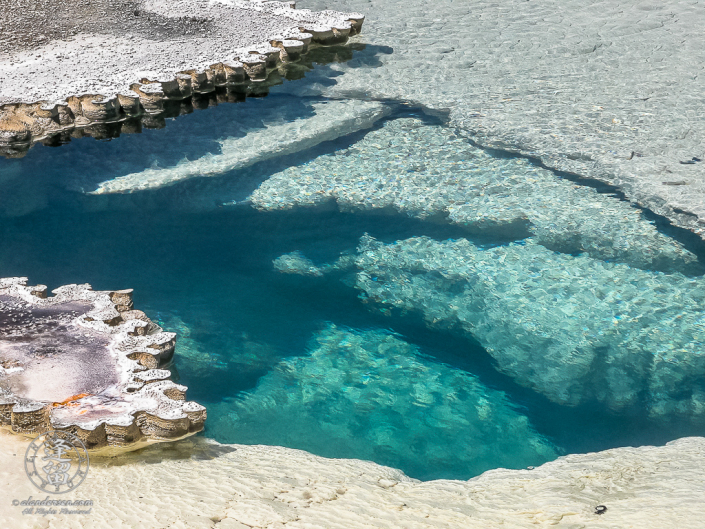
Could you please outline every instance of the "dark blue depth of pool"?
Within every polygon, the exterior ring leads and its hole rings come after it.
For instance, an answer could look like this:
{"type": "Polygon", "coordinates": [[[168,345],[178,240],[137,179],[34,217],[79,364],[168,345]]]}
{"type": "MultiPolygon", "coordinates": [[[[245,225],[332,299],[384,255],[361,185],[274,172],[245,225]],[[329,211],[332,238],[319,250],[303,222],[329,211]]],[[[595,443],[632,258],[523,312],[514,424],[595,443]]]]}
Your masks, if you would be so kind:
{"type": "MultiPolygon", "coordinates": [[[[343,252],[353,252],[366,232],[384,244],[423,235],[438,241],[466,238],[486,248],[527,237],[523,227],[514,232],[469,231],[461,226],[420,220],[399,214],[345,213],[330,205],[273,212],[258,211],[247,205],[223,207],[223,201],[248,194],[270,174],[351,145],[365,135],[357,133],[306,151],[214,178],[189,180],[167,188],[124,195],[90,196],[79,192],[113,176],[149,166],[151,156],[203,155],[203,143],[189,141],[194,135],[227,134],[228,122],[236,112],[282,113],[285,119],[298,118],[299,98],[275,96],[198,112],[169,123],[167,128],[105,142],[83,139],[57,149],[35,146],[23,160],[0,160],[0,277],[23,276],[52,288],[69,283],[89,283],[96,289],[135,288],[135,305],[167,330],[179,333],[173,373],[189,389],[188,397],[207,406],[209,417],[204,434],[222,442],[280,444],[331,457],[362,458],[397,467],[413,477],[467,479],[497,465],[518,468],[540,464],[563,453],[595,451],[622,445],[658,444],[685,435],[705,433],[699,421],[678,420],[667,427],[635,409],[617,413],[598,401],[563,407],[499,372],[493,358],[477,342],[451,329],[429,328],[417,313],[389,314],[361,301],[350,270],[318,277],[280,274],[271,262],[283,254],[299,251],[318,264],[333,262],[343,252]]],[[[702,254],[703,244],[684,235],[691,249],[702,254]]],[[[402,114],[439,123],[417,111],[402,114]]]]}

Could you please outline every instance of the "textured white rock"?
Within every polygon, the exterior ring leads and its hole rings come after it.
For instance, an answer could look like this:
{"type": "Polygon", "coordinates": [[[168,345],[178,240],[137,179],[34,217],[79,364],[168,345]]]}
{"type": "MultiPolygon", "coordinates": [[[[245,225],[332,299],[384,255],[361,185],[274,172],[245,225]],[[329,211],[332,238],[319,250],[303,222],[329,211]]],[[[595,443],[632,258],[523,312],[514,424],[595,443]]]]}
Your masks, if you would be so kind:
{"type": "Polygon", "coordinates": [[[447,127],[427,124],[417,118],[401,118],[388,121],[348,148],[319,156],[302,164],[288,167],[272,175],[252,193],[250,200],[257,209],[273,210],[321,204],[334,199],[342,210],[362,211],[392,209],[400,213],[423,218],[446,218],[477,233],[510,233],[519,238],[529,231],[547,248],[567,253],[582,252],[598,259],[614,260],[649,269],[703,272],[695,265],[696,257],[671,238],[664,235],[632,205],[587,186],[581,186],[520,158],[498,158],[470,144],[464,136],[447,127]]]}
{"type": "Polygon", "coordinates": [[[479,247],[462,238],[440,242],[426,237],[414,237],[386,245],[364,235],[359,248],[357,286],[369,298],[387,307],[421,312],[428,325],[457,330],[478,340],[497,361],[497,367],[521,383],[566,406],[598,400],[615,410],[633,408],[647,411],[655,420],[666,422],[680,416],[701,425],[705,416],[705,394],[699,385],[705,372],[703,349],[705,330],[702,308],[705,303],[705,280],[632,268],[626,265],[605,262],[581,255],[573,256],[550,251],[531,239],[490,248],[479,247]]]}
{"type": "Polygon", "coordinates": [[[620,448],[597,453],[566,456],[531,470],[493,470],[466,482],[445,480],[421,482],[409,478],[396,470],[363,461],[325,459],[300,451],[280,447],[224,445],[198,437],[170,445],[161,445],[111,461],[93,459],[85,483],[61,500],[92,499],[90,515],[21,515],[23,506],[12,506],[12,500],[45,499],[28,481],[21,462],[28,443],[0,431],[0,526],[15,529],[41,527],[69,529],[126,528],[295,528],[347,529],[360,528],[465,528],[472,529],[556,527],[566,529],[701,529],[705,511],[705,438],[684,438],[660,447],[620,448]],[[597,504],[608,507],[603,515],[593,513],[597,504]]]}
{"type": "Polygon", "coordinates": [[[46,297],[47,286],[26,287],[27,278],[2,278],[0,282],[0,390],[0,425],[20,434],[34,436],[49,429],[65,429],[79,436],[89,448],[111,453],[138,448],[150,443],[187,436],[202,430],[206,414],[205,408],[195,402],[185,407],[186,387],[169,380],[170,371],[156,368],[170,360],[174,350],[175,334],[164,332],[140,311],[132,310],[132,291],[93,291],[89,285],[68,285],[55,289],[53,297],[46,297]]]}
{"type": "Polygon", "coordinates": [[[308,347],[310,354],[282,359],[259,379],[256,388],[211,404],[208,435],[221,441],[243,444],[280,445],[303,449],[322,456],[365,459],[403,470],[417,478],[475,476],[495,467],[519,468],[551,461],[559,455],[550,440],[536,430],[531,420],[506,393],[486,385],[475,374],[426,359],[419,349],[399,336],[384,331],[355,329],[330,324],[315,334],[308,347]]]}

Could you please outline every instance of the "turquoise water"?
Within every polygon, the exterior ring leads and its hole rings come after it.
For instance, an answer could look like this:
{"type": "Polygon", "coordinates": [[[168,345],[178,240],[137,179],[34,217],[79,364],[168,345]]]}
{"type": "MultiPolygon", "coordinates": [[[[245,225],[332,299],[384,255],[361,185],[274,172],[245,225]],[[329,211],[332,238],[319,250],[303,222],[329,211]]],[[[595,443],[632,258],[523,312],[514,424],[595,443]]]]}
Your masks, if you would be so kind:
{"type": "Polygon", "coordinates": [[[167,127],[104,142],[85,138],[56,149],[38,146],[20,160],[0,160],[0,277],[24,276],[53,288],[68,283],[91,283],[95,289],[135,288],[135,305],[179,337],[172,372],[189,389],[188,396],[209,408],[205,434],[222,442],[280,444],[327,456],[369,459],[399,468],[420,479],[469,478],[491,468],[535,466],[565,453],[662,442],[705,431],[700,396],[705,383],[700,357],[703,324],[701,288],[703,242],[650,214],[630,206],[610,189],[555,174],[522,159],[479,150],[444,125],[443,119],[396,102],[386,102],[392,112],[372,129],[210,178],[188,180],[155,190],[113,195],[85,195],[100,182],[150,167],[164,167],[220,151],[214,140],[260,129],[269,118],[287,121],[311,116],[312,98],[290,96],[273,88],[270,97],[202,110],[167,123],[167,127]],[[273,263],[285,254],[297,255],[290,270],[273,263]],[[631,322],[613,332],[618,319],[631,322]],[[659,372],[659,362],[677,369],[659,372]]]}

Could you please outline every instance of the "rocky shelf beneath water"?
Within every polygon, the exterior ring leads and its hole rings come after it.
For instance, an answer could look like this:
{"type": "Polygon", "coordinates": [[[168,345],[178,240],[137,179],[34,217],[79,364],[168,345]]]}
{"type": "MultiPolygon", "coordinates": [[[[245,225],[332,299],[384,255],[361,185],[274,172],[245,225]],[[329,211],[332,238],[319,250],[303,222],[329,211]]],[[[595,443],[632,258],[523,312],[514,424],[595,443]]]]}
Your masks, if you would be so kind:
{"type": "Polygon", "coordinates": [[[89,285],[67,285],[54,290],[54,296],[46,297],[47,286],[26,286],[27,278],[0,278],[0,426],[19,434],[34,436],[51,429],[67,431],[79,437],[95,453],[109,454],[136,449],[155,442],[183,438],[202,430],[206,416],[205,407],[185,400],[186,387],[170,381],[170,370],[160,369],[173,357],[176,334],[165,332],[141,311],[133,309],[132,290],[110,291],[93,291],[89,285]]]}
{"type": "MultiPolygon", "coordinates": [[[[629,199],[705,238],[705,180],[703,176],[705,127],[701,67],[705,58],[702,29],[705,22],[705,11],[699,3],[640,0],[613,3],[594,0],[504,0],[446,1],[434,2],[431,12],[425,0],[339,0],[336,9],[362,11],[374,22],[359,40],[394,53],[378,53],[376,66],[367,68],[354,61],[336,66],[335,84],[322,85],[318,95],[329,97],[360,97],[403,100],[437,110],[450,110],[451,124],[467,132],[479,145],[519,153],[538,159],[548,167],[619,186],[629,199]]],[[[330,0],[300,0],[299,4],[314,10],[328,5],[330,0]]]]}
{"type": "Polygon", "coordinates": [[[208,94],[220,89],[222,101],[266,93],[267,78],[278,66],[299,60],[312,46],[341,44],[360,31],[365,16],[358,14],[294,9],[296,2],[246,1],[214,3],[203,0],[135,0],[125,3],[112,0],[96,0],[77,6],[64,2],[41,2],[30,9],[20,0],[11,0],[17,9],[1,11],[0,63],[0,154],[21,155],[32,143],[96,124],[112,124],[145,115],[160,115],[176,102],[190,100],[193,95],[208,94]],[[42,32],[36,33],[37,17],[43,18],[42,32]]]}
{"type": "Polygon", "coordinates": [[[686,420],[700,427],[705,421],[704,360],[705,327],[701,308],[705,299],[705,283],[701,276],[690,277],[677,272],[667,274],[585,256],[553,252],[534,237],[488,248],[463,238],[438,241],[423,235],[386,244],[366,235],[361,238],[356,255],[347,250],[335,263],[316,264],[300,252],[286,253],[272,262],[277,271],[316,277],[335,272],[345,272],[341,279],[359,290],[361,300],[383,315],[421,315],[428,326],[479,342],[496,363],[496,367],[520,384],[540,393],[559,405],[572,406],[598,402],[616,412],[645,414],[664,426],[675,420],[686,420]]]}

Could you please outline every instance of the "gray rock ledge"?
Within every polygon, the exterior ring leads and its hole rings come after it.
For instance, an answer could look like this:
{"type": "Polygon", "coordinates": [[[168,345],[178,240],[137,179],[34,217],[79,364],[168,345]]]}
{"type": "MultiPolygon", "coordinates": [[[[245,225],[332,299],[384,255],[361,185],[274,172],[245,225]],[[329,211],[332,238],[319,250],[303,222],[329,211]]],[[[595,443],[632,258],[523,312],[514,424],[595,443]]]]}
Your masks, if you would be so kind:
{"type": "Polygon", "coordinates": [[[179,439],[202,431],[207,411],[198,403],[185,401],[186,387],[170,381],[171,371],[159,368],[172,359],[176,334],[163,331],[141,311],[133,309],[132,290],[110,291],[93,291],[89,285],[67,285],[54,290],[54,297],[46,297],[47,286],[26,286],[27,278],[0,278],[0,426],[19,434],[34,436],[51,429],[68,431],[79,437],[91,451],[107,455],[139,448],[155,442],[179,439]]]}
{"type": "Polygon", "coordinates": [[[232,0],[216,3],[205,0],[134,0],[125,3],[114,0],[97,0],[79,5],[41,0],[28,9],[21,0],[10,0],[16,9],[3,9],[0,15],[0,147],[22,149],[46,137],[98,123],[113,123],[144,114],[160,114],[166,101],[181,101],[195,94],[207,94],[221,86],[236,92],[256,92],[252,85],[265,82],[269,73],[282,64],[298,60],[311,46],[340,44],[361,30],[364,15],[324,11],[296,10],[294,2],[232,0]]]}

